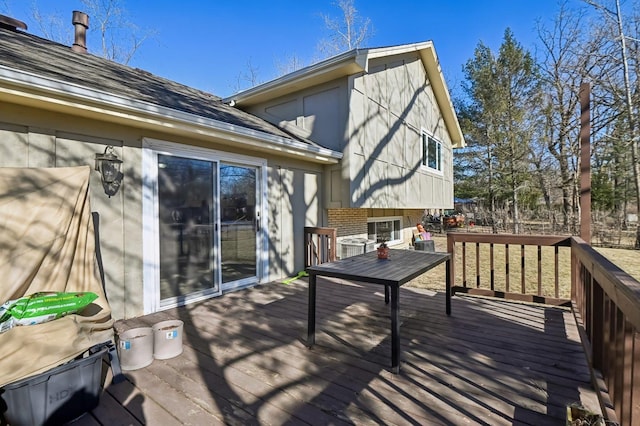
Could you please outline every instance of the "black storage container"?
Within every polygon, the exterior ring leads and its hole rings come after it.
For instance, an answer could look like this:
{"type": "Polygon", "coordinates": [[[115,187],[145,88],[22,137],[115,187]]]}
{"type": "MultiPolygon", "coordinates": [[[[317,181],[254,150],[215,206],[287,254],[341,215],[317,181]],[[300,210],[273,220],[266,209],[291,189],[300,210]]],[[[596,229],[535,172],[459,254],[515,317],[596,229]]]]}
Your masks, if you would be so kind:
{"type": "MultiPolygon", "coordinates": [[[[98,406],[101,389],[102,361],[108,351],[107,345],[99,348],[92,348],[86,357],[79,358],[35,376],[24,379],[4,386],[0,391],[0,397],[6,405],[5,419],[11,426],[30,425],[59,425],[75,419],[98,406]]],[[[3,405],[0,400],[0,407],[3,405]]]]}

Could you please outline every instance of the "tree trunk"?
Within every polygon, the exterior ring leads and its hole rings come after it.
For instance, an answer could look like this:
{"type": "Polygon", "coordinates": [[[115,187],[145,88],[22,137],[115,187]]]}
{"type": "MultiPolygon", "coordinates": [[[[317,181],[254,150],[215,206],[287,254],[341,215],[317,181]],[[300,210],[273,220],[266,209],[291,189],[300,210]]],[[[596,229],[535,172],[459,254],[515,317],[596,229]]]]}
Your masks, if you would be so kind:
{"type": "MultiPolygon", "coordinates": [[[[629,129],[631,137],[631,155],[635,185],[637,213],[640,212],[640,171],[638,139],[636,132],[635,116],[631,90],[630,77],[626,45],[626,37],[624,33],[620,4],[620,0],[616,0],[616,5],[617,21],[622,54],[625,86],[625,95],[629,129]]],[[[636,238],[636,245],[640,245],[640,233],[636,238]]]]}

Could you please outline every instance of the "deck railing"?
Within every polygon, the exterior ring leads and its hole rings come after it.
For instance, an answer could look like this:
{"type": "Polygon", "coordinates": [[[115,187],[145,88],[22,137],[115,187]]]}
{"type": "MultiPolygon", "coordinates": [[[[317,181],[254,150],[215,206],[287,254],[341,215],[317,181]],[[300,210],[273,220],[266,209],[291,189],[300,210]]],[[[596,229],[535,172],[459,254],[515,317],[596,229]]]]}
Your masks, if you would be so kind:
{"type": "Polygon", "coordinates": [[[308,267],[327,262],[336,260],[337,230],[336,228],[315,227],[304,227],[305,249],[305,269],[308,267]]]}
{"type": "Polygon", "coordinates": [[[564,236],[531,236],[495,234],[449,233],[447,237],[448,251],[453,254],[450,266],[451,294],[461,292],[519,300],[571,306],[579,327],[587,359],[591,368],[594,387],[599,394],[601,408],[607,420],[624,425],[640,424],[640,296],[640,283],[616,266],[579,238],[564,236]]]}
{"type": "Polygon", "coordinates": [[[571,246],[573,283],[571,296],[573,309],[583,334],[583,342],[589,363],[592,368],[594,385],[601,389],[607,389],[608,393],[601,393],[601,404],[607,418],[622,425],[640,425],[640,338],[638,334],[640,330],[640,282],[627,274],[579,238],[573,238],[571,246]]]}
{"type": "Polygon", "coordinates": [[[478,295],[503,297],[516,300],[569,306],[570,286],[569,268],[570,264],[569,248],[570,244],[570,236],[539,236],[504,234],[465,233],[447,233],[447,246],[453,260],[450,264],[451,285],[453,294],[460,292],[478,295]]]}

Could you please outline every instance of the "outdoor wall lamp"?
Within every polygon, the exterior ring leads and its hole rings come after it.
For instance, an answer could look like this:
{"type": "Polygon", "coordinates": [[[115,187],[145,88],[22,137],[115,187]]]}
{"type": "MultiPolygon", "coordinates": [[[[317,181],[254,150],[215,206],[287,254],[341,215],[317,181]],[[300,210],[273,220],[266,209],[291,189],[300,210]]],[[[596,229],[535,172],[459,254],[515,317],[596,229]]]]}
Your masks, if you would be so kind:
{"type": "Polygon", "coordinates": [[[109,145],[105,149],[104,153],[95,154],[95,170],[100,171],[102,184],[105,192],[109,197],[116,194],[122,182],[123,174],[121,171],[122,160],[118,159],[113,146],[109,145]]]}

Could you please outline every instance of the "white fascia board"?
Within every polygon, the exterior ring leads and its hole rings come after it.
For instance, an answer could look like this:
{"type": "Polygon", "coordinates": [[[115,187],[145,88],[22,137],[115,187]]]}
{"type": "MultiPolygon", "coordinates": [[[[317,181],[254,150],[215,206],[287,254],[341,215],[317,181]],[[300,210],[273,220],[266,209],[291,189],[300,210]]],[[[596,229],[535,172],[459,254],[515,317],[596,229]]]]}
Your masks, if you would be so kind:
{"type": "Polygon", "coordinates": [[[433,86],[434,93],[441,110],[451,138],[454,148],[463,148],[466,144],[450,95],[434,46],[431,42],[427,42],[425,46],[419,50],[420,55],[430,80],[433,86]]]}
{"type": "Polygon", "coordinates": [[[350,75],[358,72],[367,71],[368,62],[367,55],[368,49],[354,49],[301,69],[295,71],[254,87],[222,99],[222,102],[230,104],[239,103],[276,90],[280,90],[284,87],[292,86],[298,89],[306,86],[301,82],[309,81],[329,75],[333,76],[335,72],[341,75],[350,75]]]}
{"type": "Polygon", "coordinates": [[[30,73],[0,66],[0,83],[6,82],[10,84],[0,84],[0,91],[18,97],[25,97],[52,104],[117,117],[121,119],[153,126],[177,128],[198,135],[216,136],[264,150],[278,152],[328,164],[334,164],[342,159],[342,153],[283,137],[169,108],[160,106],[147,102],[116,95],[102,91],[91,89],[75,84],[43,77],[30,73]]]}
{"type": "Polygon", "coordinates": [[[375,48],[368,49],[368,58],[372,59],[403,54],[410,52],[418,52],[423,50],[429,48],[433,49],[433,44],[430,40],[425,42],[415,43],[411,44],[399,45],[385,47],[375,48]]]}

